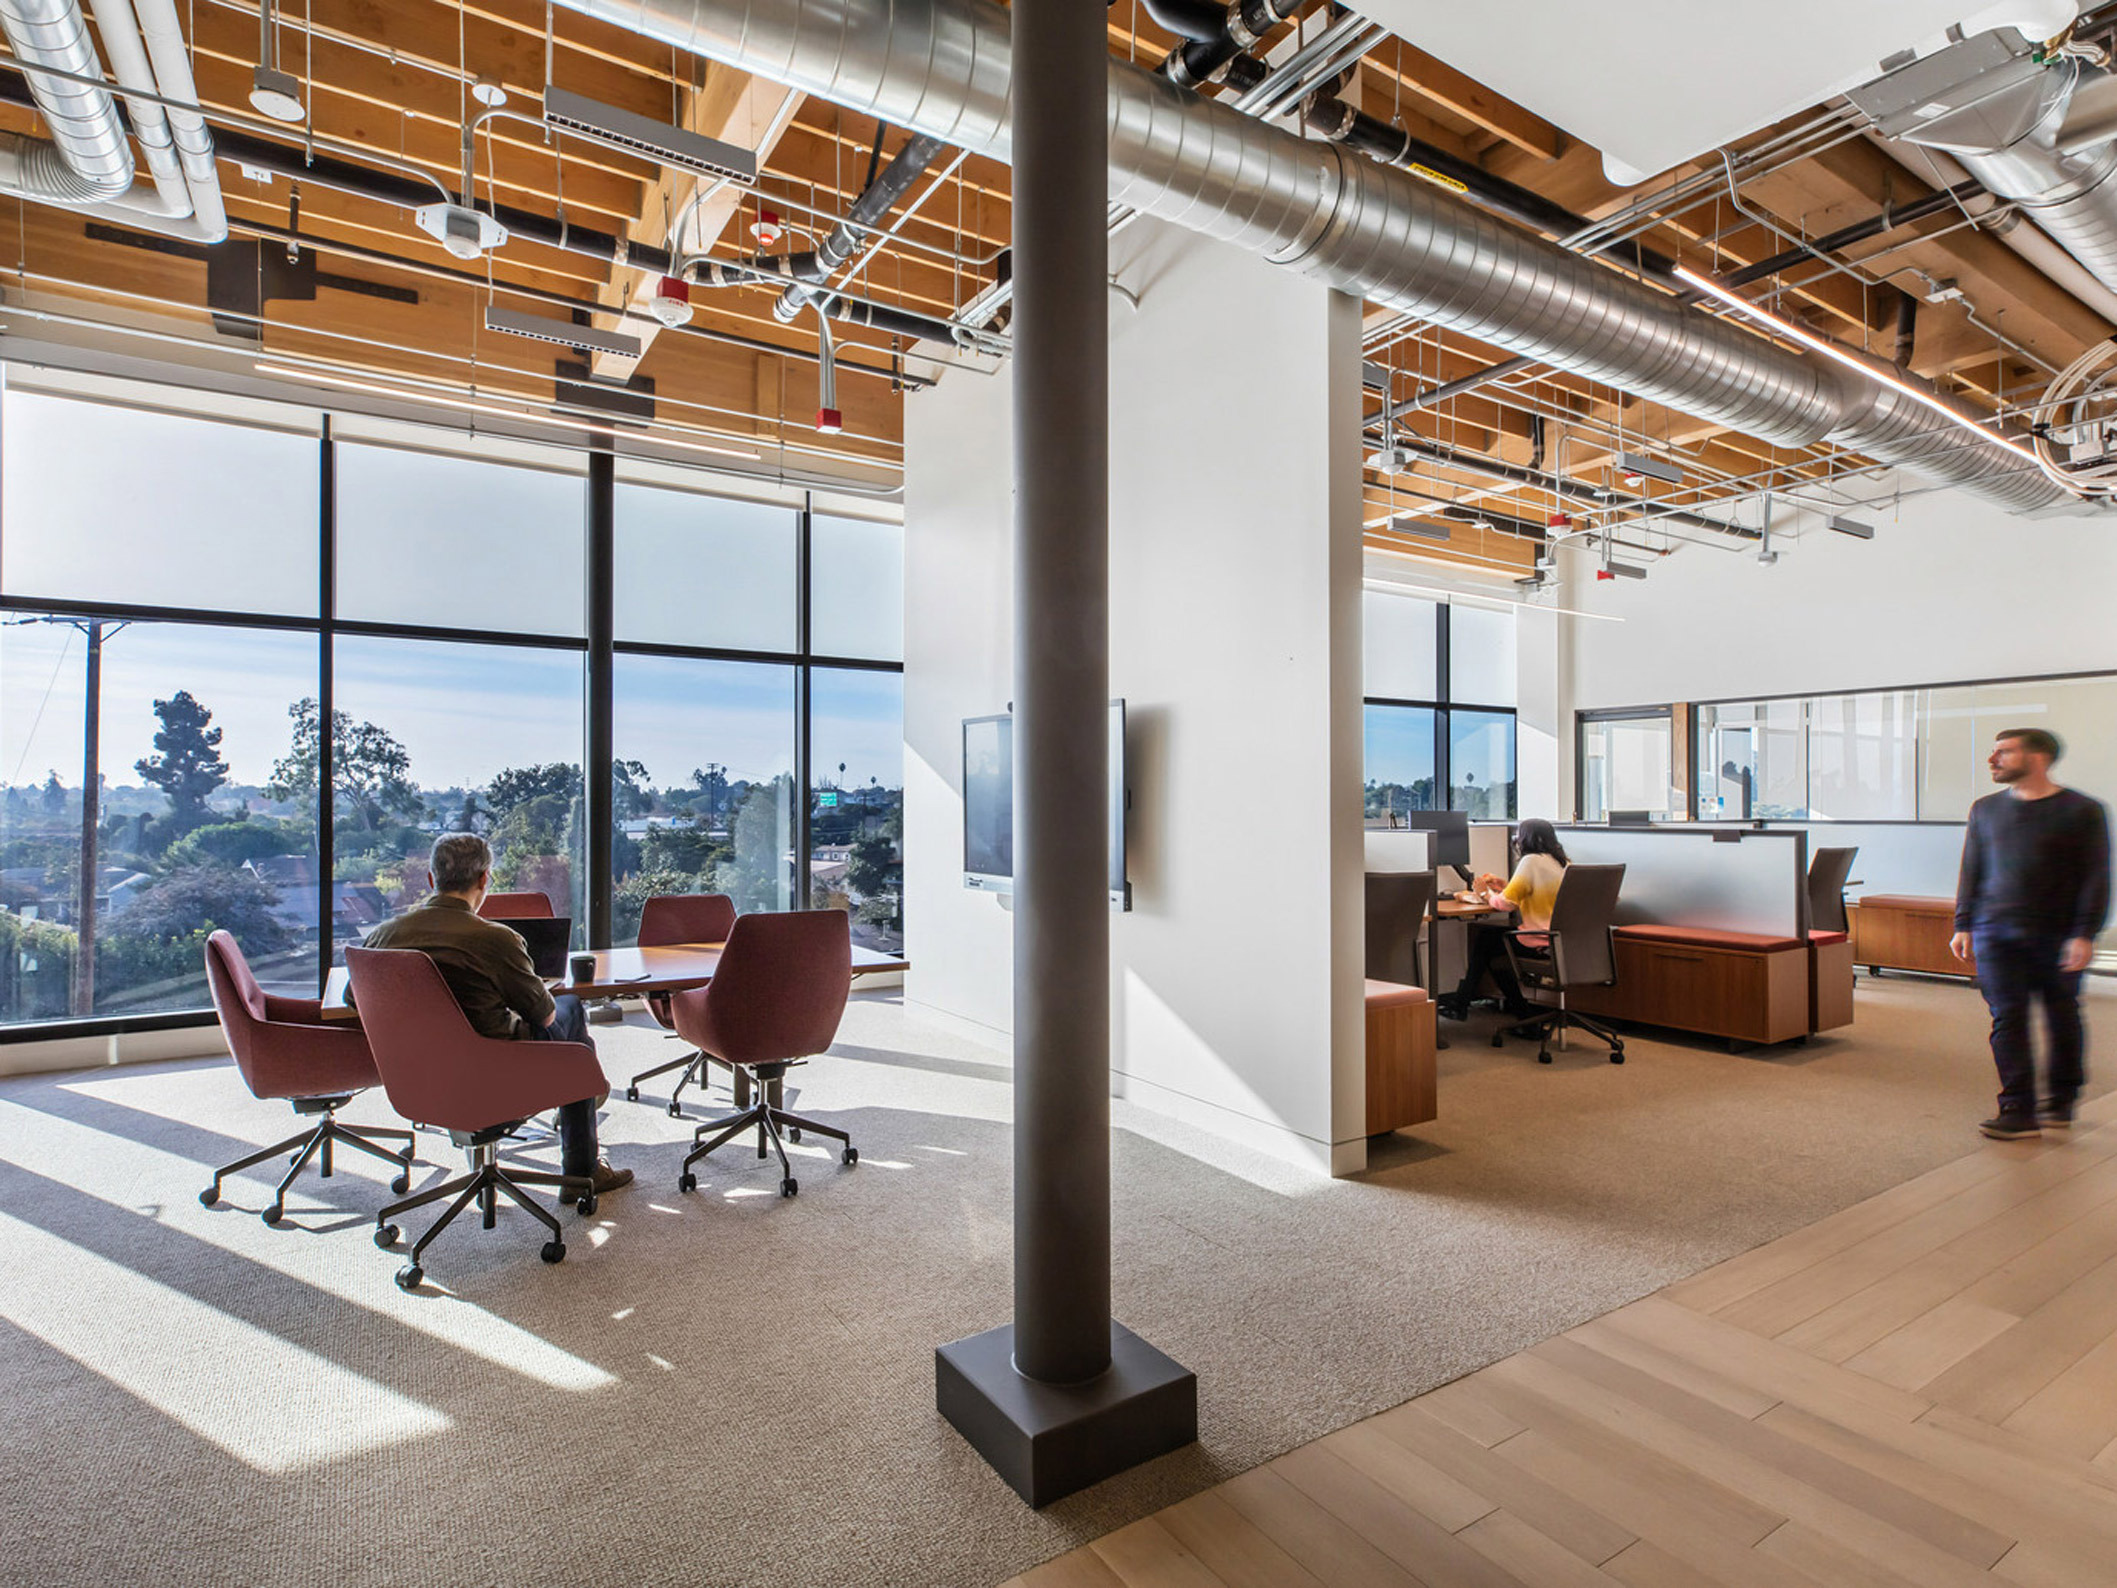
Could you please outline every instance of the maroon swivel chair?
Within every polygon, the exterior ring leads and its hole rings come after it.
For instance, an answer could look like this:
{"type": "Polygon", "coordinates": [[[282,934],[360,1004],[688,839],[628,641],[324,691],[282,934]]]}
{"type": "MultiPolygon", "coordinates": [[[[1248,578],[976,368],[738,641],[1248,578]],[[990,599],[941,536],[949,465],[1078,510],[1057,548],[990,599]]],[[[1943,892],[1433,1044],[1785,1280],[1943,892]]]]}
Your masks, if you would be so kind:
{"type": "Polygon", "coordinates": [[[356,1093],[379,1084],[379,1076],[366,1039],[357,1025],[323,1023],[320,1000],[287,998],[262,991],[232,935],[219,929],[208,936],[205,959],[210,991],[224,1036],[245,1083],[258,1099],[287,1099],[301,1116],[322,1116],[313,1128],[216,1170],[198,1199],[208,1208],[218,1203],[223,1178],[299,1148],[262,1217],[270,1225],[283,1219],[285,1193],[312,1155],[318,1158],[320,1176],[331,1177],[333,1145],[340,1142],[399,1166],[390,1190],[401,1195],[409,1185],[406,1170],[414,1155],[410,1130],[342,1125],[334,1116],[356,1093]],[[402,1151],[386,1148],[372,1138],[403,1139],[402,1151]]]}
{"type": "MultiPolygon", "coordinates": [[[[654,895],[644,902],[637,941],[640,947],[701,943],[726,943],[738,915],[732,898],[724,894],[654,895]]],[[[695,1050],[682,1057],[635,1074],[625,1092],[628,1101],[639,1101],[639,1083],[679,1067],[683,1070],[666,1107],[671,1117],[683,1117],[679,1096],[684,1087],[697,1079],[706,1056],[695,1050]]],[[[649,993],[646,1000],[649,1011],[664,1028],[675,1031],[669,992],[649,993]]]]}
{"type": "Polygon", "coordinates": [[[713,980],[704,987],[672,995],[671,1005],[677,1031],[703,1054],[748,1075],[754,1085],[754,1103],[739,1113],[699,1126],[679,1179],[679,1190],[689,1192],[698,1184],[691,1166],[719,1146],[754,1126],[760,1158],[765,1157],[767,1139],[777,1148],[782,1167],[781,1195],[791,1197],[799,1191],[779,1131],[784,1125],[798,1143],[804,1130],[845,1143],[841,1162],[854,1165],[859,1157],[846,1132],[777,1107],[773,1093],[788,1069],[827,1048],[835,1038],[851,986],[850,917],[842,909],[744,914],[733,925],[713,980]]]}
{"type": "Polygon", "coordinates": [[[378,1212],[374,1241],[386,1250],[398,1240],[397,1216],[452,1194],[454,1202],[412,1248],[409,1261],[395,1276],[400,1289],[414,1290],[425,1276],[420,1261],[426,1247],[475,1199],[487,1230],[495,1226],[498,1194],[505,1194],[550,1230],[540,1255],[547,1264],[562,1261],[566,1251],[557,1219],[523,1190],[524,1185],[552,1186],[575,1194],[584,1217],[597,1207],[592,1178],[500,1167],[496,1155],[500,1140],[531,1115],[601,1093],[606,1085],[592,1048],[583,1044],[512,1041],[481,1036],[470,1026],[432,960],[421,951],[348,948],[346,958],[353,992],[384,1088],[399,1114],[443,1129],[470,1155],[471,1172],[391,1205],[378,1212]]]}
{"type": "Polygon", "coordinates": [[[489,892],[481,903],[478,912],[481,917],[488,919],[551,918],[556,915],[548,895],[540,891],[510,891],[506,892],[489,892]]]}

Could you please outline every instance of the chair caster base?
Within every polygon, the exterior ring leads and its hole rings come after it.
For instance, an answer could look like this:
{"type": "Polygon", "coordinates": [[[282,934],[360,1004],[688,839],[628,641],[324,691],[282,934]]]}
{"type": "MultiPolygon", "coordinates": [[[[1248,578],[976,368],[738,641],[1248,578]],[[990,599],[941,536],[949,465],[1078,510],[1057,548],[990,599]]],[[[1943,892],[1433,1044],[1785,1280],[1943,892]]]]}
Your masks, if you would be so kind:
{"type": "Polygon", "coordinates": [[[385,1224],[378,1227],[373,1234],[374,1243],[380,1248],[388,1249],[394,1245],[401,1236],[398,1226],[385,1224]]]}
{"type": "Polygon", "coordinates": [[[202,1206],[209,1207],[215,1206],[220,1199],[218,1186],[210,1186],[199,1193],[198,1199],[202,1206]]]}
{"type": "Polygon", "coordinates": [[[791,1176],[783,1179],[780,1185],[780,1192],[783,1198],[791,1198],[798,1194],[798,1181],[791,1176]]]}
{"type": "Polygon", "coordinates": [[[1553,1058],[1551,1053],[1547,1050],[1540,1050],[1538,1056],[1538,1063],[1549,1065],[1553,1063],[1553,1058]]]}
{"type": "Polygon", "coordinates": [[[554,1264],[562,1262],[567,1249],[562,1241],[554,1239],[544,1243],[540,1250],[540,1256],[545,1263],[554,1264]]]}
{"type": "Polygon", "coordinates": [[[408,1174],[401,1174],[390,1181],[390,1190],[393,1195],[402,1196],[408,1191],[410,1181],[408,1174]]]}
{"type": "Polygon", "coordinates": [[[678,1188],[680,1192],[688,1193],[694,1191],[697,1185],[697,1177],[691,1171],[685,1171],[678,1178],[678,1188]]]}
{"type": "Polygon", "coordinates": [[[578,1204],[579,1215],[584,1218],[594,1216],[598,1205],[597,1198],[591,1193],[580,1198],[578,1204]]]}
{"type": "Polygon", "coordinates": [[[639,1089],[635,1086],[627,1086],[625,1093],[626,1099],[631,1102],[639,1102],[639,1089]]]}
{"type": "Polygon", "coordinates": [[[276,1225],[283,1221],[284,1215],[284,1207],[279,1203],[275,1202],[263,1210],[262,1219],[268,1225],[276,1225]]]}
{"type": "Polygon", "coordinates": [[[842,1163],[847,1166],[855,1166],[859,1161],[859,1154],[856,1148],[849,1146],[844,1149],[842,1156],[842,1163]]]}
{"type": "Polygon", "coordinates": [[[1619,1048],[1612,1051],[1609,1061],[1611,1064],[1621,1065],[1625,1063],[1625,1057],[1623,1049],[1619,1048]]]}
{"type": "Polygon", "coordinates": [[[800,1143],[802,1139],[802,1133],[800,1127],[789,1127],[789,1140],[794,1143],[800,1143]]]}
{"type": "Polygon", "coordinates": [[[1496,1032],[1491,1039],[1491,1046],[1496,1049],[1504,1048],[1505,1036],[1504,1032],[1496,1032]]]}
{"type": "Polygon", "coordinates": [[[683,1118],[682,1108],[679,1103],[673,1101],[667,1105],[666,1112],[670,1118],[683,1118]]]}
{"type": "Polygon", "coordinates": [[[395,1273],[395,1282],[400,1289],[409,1292],[417,1289],[424,1279],[424,1269],[416,1264],[408,1264],[395,1273]]]}

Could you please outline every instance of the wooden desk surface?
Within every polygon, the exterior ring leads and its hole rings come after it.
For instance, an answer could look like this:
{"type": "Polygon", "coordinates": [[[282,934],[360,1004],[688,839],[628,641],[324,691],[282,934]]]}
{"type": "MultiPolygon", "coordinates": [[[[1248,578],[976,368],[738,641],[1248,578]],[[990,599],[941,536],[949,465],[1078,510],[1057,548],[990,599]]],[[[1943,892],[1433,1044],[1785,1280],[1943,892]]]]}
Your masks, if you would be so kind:
{"type": "MultiPolygon", "coordinates": [[[[548,982],[554,993],[570,993],[586,998],[634,996],[652,992],[677,992],[706,984],[716,973],[724,944],[701,943],[647,947],[593,949],[596,965],[594,976],[584,983],[561,979],[548,982]]],[[[356,1020],[358,1014],[347,1002],[348,975],[343,965],[331,969],[321,1011],[326,1020],[356,1020]]],[[[909,969],[909,961],[855,944],[851,949],[853,976],[909,969]]]]}
{"type": "Polygon", "coordinates": [[[1487,902],[1465,902],[1451,896],[1439,898],[1436,902],[1435,911],[1437,917],[1443,919],[1473,919],[1486,916],[1514,914],[1513,910],[1496,908],[1487,902]]]}

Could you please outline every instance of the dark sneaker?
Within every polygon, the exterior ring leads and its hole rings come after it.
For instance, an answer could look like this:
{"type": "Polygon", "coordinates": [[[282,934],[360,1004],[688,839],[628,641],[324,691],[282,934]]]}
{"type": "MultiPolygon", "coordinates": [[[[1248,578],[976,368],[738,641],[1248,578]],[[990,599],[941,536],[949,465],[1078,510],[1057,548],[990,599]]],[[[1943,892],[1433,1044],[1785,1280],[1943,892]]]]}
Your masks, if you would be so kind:
{"type": "Polygon", "coordinates": [[[2071,1129],[2073,1122],[2073,1103],[2048,1100],[2038,1106],[2037,1119],[2040,1129],[2064,1131],[2071,1129]]]}
{"type": "MultiPolygon", "coordinates": [[[[599,1160],[592,1174],[593,1193],[599,1197],[630,1184],[634,1178],[633,1170],[615,1168],[606,1160],[599,1160]]],[[[578,1193],[571,1188],[562,1188],[558,1198],[562,1204],[571,1205],[578,1200],[578,1193]]]]}
{"type": "Polygon", "coordinates": [[[2002,1113],[1981,1123],[1978,1128],[1987,1137],[1998,1140],[2012,1140],[2038,1138],[2041,1132],[2036,1117],[2020,1113],[2002,1113]]]}

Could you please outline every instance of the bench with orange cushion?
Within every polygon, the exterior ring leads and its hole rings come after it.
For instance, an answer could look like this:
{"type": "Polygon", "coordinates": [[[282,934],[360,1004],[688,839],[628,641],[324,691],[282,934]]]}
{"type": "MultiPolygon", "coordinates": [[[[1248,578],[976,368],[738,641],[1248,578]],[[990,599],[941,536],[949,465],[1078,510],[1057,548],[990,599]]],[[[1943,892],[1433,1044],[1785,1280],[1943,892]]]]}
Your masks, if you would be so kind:
{"type": "Polygon", "coordinates": [[[1437,1118],[1437,1084],[1435,1054],[1435,1009],[1426,992],[1419,987],[1367,979],[1365,986],[1366,1134],[1373,1136],[1437,1118]]]}
{"type": "Polygon", "coordinates": [[[1778,1043],[1809,1035],[1813,951],[1801,938],[1680,925],[1641,923],[1614,928],[1617,976],[1615,986],[1571,988],[1567,1003],[1586,1013],[1723,1037],[1731,1042],[1778,1043]]]}

